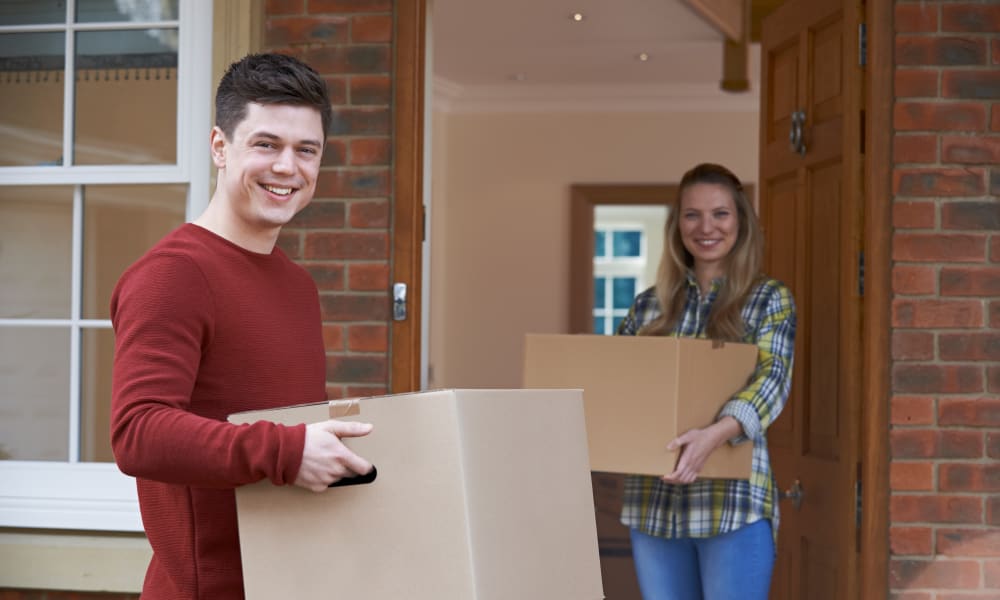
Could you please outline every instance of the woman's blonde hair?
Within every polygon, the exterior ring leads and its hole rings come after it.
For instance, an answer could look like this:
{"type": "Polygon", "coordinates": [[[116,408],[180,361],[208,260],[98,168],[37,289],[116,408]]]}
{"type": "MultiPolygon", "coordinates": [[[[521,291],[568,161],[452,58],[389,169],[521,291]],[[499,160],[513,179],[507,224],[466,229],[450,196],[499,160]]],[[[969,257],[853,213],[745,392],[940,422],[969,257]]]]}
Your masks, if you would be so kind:
{"type": "Polygon", "coordinates": [[[682,198],[687,189],[698,184],[712,184],[721,186],[729,191],[736,207],[738,220],[738,235],[733,247],[724,260],[723,267],[724,275],[719,293],[708,316],[705,333],[712,339],[740,342],[745,338],[745,326],[741,313],[747,297],[760,278],[763,258],[763,236],[754,210],[746,196],[741,182],[731,171],[718,164],[702,163],[686,172],[681,180],[676,198],[671,206],[665,225],[665,242],[658,269],[655,294],[662,311],[660,316],[640,329],[637,335],[668,335],[672,333],[683,311],[687,295],[687,273],[694,265],[694,259],[684,246],[678,225],[682,198]]]}

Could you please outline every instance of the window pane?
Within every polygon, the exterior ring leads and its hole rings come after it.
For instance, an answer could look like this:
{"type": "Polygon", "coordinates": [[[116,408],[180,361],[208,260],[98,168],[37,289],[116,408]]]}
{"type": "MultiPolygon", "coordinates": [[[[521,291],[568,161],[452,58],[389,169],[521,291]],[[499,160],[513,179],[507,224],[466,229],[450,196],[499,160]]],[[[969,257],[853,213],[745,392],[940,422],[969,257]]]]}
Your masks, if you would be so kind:
{"type": "Polygon", "coordinates": [[[85,462],[114,462],[110,446],[110,408],[112,363],[114,352],[114,332],[109,329],[83,329],[81,333],[81,366],[80,459],[85,462]]]}
{"type": "Polygon", "coordinates": [[[38,460],[61,461],[68,460],[69,411],[68,406],[70,337],[68,328],[0,327],[0,457],[13,460],[38,460]]]}
{"type": "Polygon", "coordinates": [[[613,318],[613,325],[611,331],[612,333],[617,332],[619,326],[624,319],[624,317],[622,316],[617,316],[613,318]]]}
{"type": "Polygon", "coordinates": [[[76,107],[76,124],[74,148],[75,164],[84,165],[131,164],[176,164],[177,90],[177,60],[176,29],[142,31],[109,31],[81,32],[77,34],[76,107]]]}
{"type": "Polygon", "coordinates": [[[613,234],[613,255],[616,257],[637,257],[641,256],[641,247],[642,231],[615,231],[613,234]]]}
{"type": "Polygon", "coordinates": [[[63,71],[65,67],[64,33],[17,33],[13,34],[0,34],[0,166],[62,165],[62,156],[64,90],[63,71]]]}
{"type": "Polygon", "coordinates": [[[71,293],[72,187],[0,186],[0,283],[0,318],[69,318],[71,293]]]}
{"type": "Polygon", "coordinates": [[[606,256],[606,232],[601,230],[595,231],[594,253],[594,257],[601,258],[606,256]]]}
{"type": "Polygon", "coordinates": [[[606,334],[605,325],[606,319],[603,317],[593,317],[593,334],[606,334]]]}
{"type": "Polygon", "coordinates": [[[626,278],[613,278],[613,308],[619,309],[624,308],[626,309],[630,307],[636,295],[636,278],[632,277],[626,278]]]}
{"type": "Polygon", "coordinates": [[[117,186],[89,186],[84,189],[84,226],[82,312],[84,319],[110,319],[109,306],[112,291],[123,270],[137,259],[158,240],[183,223],[185,218],[186,185],[121,185],[117,186]]]}
{"type": "Polygon", "coordinates": [[[132,0],[126,3],[119,0],[77,0],[77,22],[95,22],[150,21],[173,20],[178,19],[178,0],[132,0]]]}
{"type": "Polygon", "coordinates": [[[603,309],[606,305],[605,299],[606,291],[606,279],[603,277],[594,277],[594,302],[593,307],[596,309],[603,309]]]}
{"type": "Polygon", "coordinates": [[[65,0],[33,0],[17,2],[0,1],[0,25],[20,25],[62,23],[66,22],[66,7],[65,0]]]}

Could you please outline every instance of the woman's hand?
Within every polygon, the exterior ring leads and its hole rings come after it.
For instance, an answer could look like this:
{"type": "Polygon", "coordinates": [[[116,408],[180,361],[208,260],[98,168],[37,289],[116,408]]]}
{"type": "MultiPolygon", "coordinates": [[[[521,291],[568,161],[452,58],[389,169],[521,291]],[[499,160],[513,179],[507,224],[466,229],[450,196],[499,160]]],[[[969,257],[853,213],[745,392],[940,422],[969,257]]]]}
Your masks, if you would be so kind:
{"type": "Polygon", "coordinates": [[[741,425],[733,417],[727,416],[707,427],[689,430],[670,442],[667,449],[671,451],[680,449],[680,456],[673,472],[662,477],[663,482],[678,484],[689,484],[696,480],[706,460],[713,451],[727,441],[739,435],[742,429],[741,425]]]}

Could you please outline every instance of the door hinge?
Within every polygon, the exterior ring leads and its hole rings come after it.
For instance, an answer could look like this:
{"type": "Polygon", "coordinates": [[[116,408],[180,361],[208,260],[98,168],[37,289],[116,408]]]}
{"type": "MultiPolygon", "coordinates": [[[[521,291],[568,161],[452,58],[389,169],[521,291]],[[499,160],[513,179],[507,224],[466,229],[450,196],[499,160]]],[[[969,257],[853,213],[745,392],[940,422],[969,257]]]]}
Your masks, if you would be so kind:
{"type": "Polygon", "coordinates": [[[862,297],[864,296],[865,286],[865,255],[863,250],[859,252],[858,259],[858,269],[857,273],[858,287],[858,295],[862,297]]]}
{"type": "Polygon", "coordinates": [[[859,23],[858,39],[859,61],[860,66],[866,66],[867,62],[867,30],[866,23],[859,23]]]}

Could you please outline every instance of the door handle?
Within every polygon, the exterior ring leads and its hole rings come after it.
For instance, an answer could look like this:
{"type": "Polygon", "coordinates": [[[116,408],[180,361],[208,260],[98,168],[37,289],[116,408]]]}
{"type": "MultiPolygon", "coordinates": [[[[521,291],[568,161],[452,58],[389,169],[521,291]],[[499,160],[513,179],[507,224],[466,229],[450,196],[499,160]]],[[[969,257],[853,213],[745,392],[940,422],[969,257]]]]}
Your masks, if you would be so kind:
{"type": "Polygon", "coordinates": [[[395,283],[393,286],[393,319],[396,321],[404,321],[407,317],[407,285],[404,283],[395,283]]]}
{"type": "Polygon", "coordinates": [[[798,479],[796,479],[790,488],[784,491],[779,491],[778,496],[779,496],[779,500],[790,499],[794,508],[798,511],[800,509],[804,495],[804,489],[798,479]]]}
{"type": "Polygon", "coordinates": [[[789,139],[792,151],[804,156],[806,152],[806,146],[804,140],[804,134],[803,129],[806,118],[805,112],[801,110],[796,110],[791,115],[791,123],[789,139]]]}

